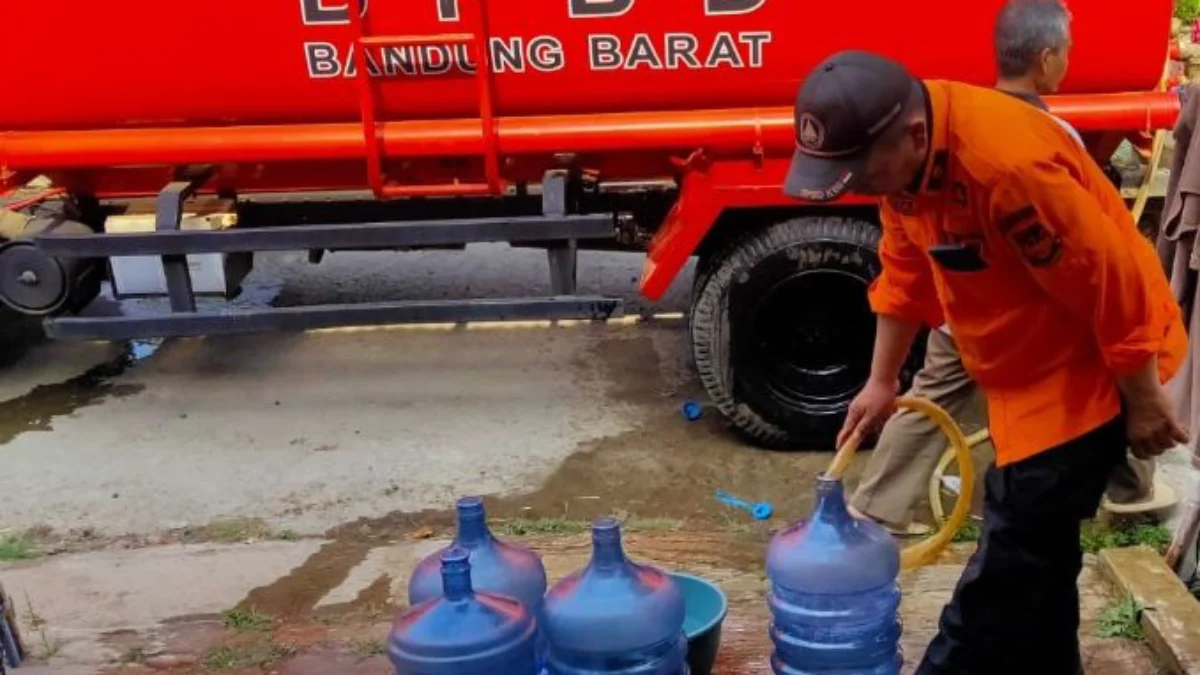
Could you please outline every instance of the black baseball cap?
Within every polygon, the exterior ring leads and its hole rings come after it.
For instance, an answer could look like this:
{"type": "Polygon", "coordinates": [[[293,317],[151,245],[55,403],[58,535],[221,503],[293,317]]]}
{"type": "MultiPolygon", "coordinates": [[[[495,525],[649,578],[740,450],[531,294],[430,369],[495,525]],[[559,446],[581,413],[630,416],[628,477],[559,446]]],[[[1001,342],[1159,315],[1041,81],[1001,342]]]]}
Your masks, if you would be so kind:
{"type": "Polygon", "coordinates": [[[922,99],[920,83],[899,63],[872,53],[860,51],[844,51],[833,55],[816,67],[804,81],[798,93],[794,110],[796,143],[797,147],[784,188],[785,193],[795,198],[813,201],[829,201],[852,189],[863,173],[869,151],[873,143],[901,118],[905,110],[922,99]]]}

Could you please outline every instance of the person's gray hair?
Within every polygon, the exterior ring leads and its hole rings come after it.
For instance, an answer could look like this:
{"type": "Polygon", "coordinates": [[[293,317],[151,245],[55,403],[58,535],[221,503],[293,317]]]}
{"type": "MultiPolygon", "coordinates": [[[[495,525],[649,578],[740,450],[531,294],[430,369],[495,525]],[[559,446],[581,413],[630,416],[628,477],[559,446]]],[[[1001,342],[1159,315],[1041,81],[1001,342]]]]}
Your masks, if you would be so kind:
{"type": "Polygon", "coordinates": [[[994,42],[998,68],[1002,77],[1013,78],[1026,75],[1035,64],[1037,59],[1044,50],[1056,50],[1068,45],[1070,32],[1070,13],[1061,0],[1010,0],[1001,10],[995,23],[994,42]]]}

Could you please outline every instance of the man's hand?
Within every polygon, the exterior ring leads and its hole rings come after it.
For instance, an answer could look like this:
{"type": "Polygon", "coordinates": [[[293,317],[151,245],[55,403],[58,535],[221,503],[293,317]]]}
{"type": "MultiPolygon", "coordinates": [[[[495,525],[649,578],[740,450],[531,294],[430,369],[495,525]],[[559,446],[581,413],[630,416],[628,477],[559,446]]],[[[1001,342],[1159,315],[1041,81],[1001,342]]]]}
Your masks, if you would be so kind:
{"type": "Polygon", "coordinates": [[[898,382],[894,381],[890,384],[880,380],[871,379],[850,405],[846,419],[837,439],[837,448],[841,448],[852,439],[858,442],[881,429],[886,421],[895,413],[898,388],[898,382]]]}
{"type": "Polygon", "coordinates": [[[837,438],[837,449],[841,449],[853,437],[858,443],[872,433],[879,430],[896,409],[896,400],[899,387],[899,375],[905,359],[920,328],[920,324],[880,314],[877,318],[877,324],[871,373],[867,384],[851,403],[845,422],[837,438]]]}
{"type": "Polygon", "coordinates": [[[1188,441],[1188,435],[1174,419],[1169,401],[1158,380],[1157,367],[1157,358],[1151,358],[1135,372],[1116,378],[1125,407],[1127,434],[1133,454],[1142,460],[1155,457],[1177,445],[1188,441]]]}
{"type": "Polygon", "coordinates": [[[1133,454],[1140,459],[1148,459],[1158,456],[1179,444],[1188,442],[1188,435],[1174,419],[1169,400],[1160,386],[1155,391],[1136,400],[1126,399],[1126,419],[1127,433],[1133,454]]]}

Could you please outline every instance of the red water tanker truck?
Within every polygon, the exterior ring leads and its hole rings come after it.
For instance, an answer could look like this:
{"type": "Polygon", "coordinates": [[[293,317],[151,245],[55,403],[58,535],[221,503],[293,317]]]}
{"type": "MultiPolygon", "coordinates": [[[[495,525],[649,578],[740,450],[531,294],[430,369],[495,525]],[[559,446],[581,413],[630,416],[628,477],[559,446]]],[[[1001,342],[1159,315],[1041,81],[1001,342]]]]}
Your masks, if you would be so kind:
{"type": "MultiPolygon", "coordinates": [[[[878,271],[876,205],[857,198],[823,206],[789,201],[780,187],[794,144],[791,103],[802,76],[829,52],[864,47],[898,58],[920,76],[992,84],[991,25],[1002,0],[865,1],[850,5],[774,0],[221,0],[179,4],[153,0],[1,2],[0,195],[8,192],[0,220],[0,298],[12,311],[41,318],[50,337],[81,339],[131,339],[406,322],[610,317],[622,311],[619,300],[576,294],[576,251],[593,248],[647,251],[640,291],[651,300],[660,298],[691,257],[699,258],[689,319],[696,366],[716,406],[751,440],[780,447],[826,446],[850,398],[868,373],[874,326],[863,292],[878,271]],[[301,250],[317,262],[325,251],[446,248],[483,240],[547,248],[551,281],[546,297],[480,301],[367,303],[216,312],[197,311],[197,294],[234,294],[256,251],[301,250]],[[118,295],[166,295],[172,311],[133,317],[80,316],[106,278],[118,295]]],[[[1052,108],[1082,131],[1096,157],[1107,157],[1125,135],[1170,126],[1180,106],[1172,95],[1155,91],[1167,57],[1172,1],[1075,0],[1073,70],[1052,108]]]]}

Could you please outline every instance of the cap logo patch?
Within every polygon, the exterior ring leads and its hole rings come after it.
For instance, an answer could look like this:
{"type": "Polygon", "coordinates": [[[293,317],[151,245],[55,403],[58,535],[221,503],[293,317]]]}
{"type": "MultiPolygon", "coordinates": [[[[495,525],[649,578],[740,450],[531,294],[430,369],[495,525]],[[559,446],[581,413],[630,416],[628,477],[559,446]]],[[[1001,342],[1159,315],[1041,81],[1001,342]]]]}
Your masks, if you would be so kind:
{"type": "Polygon", "coordinates": [[[822,123],[811,114],[806,112],[801,115],[799,122],[799,131],[798,138],[802,146],[811,150],[815,150],[820,149],[824,142],[825,138],[825,129],[822,123]]]}

